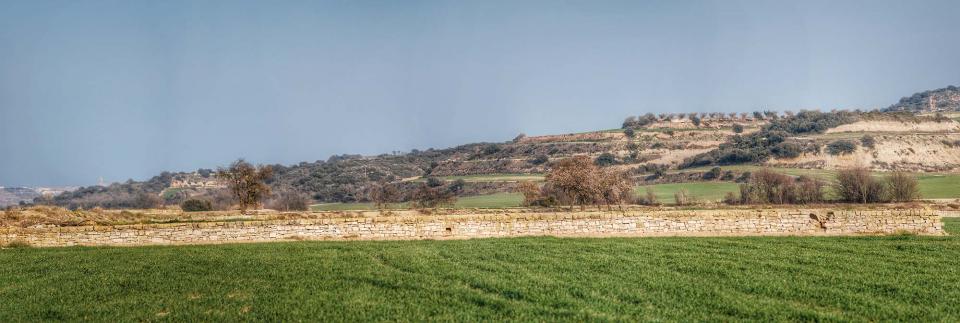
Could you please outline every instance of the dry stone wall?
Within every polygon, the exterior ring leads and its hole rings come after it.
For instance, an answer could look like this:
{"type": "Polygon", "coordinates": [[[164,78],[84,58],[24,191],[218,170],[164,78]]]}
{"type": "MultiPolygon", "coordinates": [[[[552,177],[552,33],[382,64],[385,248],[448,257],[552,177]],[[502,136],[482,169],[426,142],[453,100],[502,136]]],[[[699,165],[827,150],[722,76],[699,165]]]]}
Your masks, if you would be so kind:
{"type": "Polygon", "coordinates": [[[699,210],[691,211],[564,212],[560,212],[410,216],[348,217],[313,219],[155,224],[33,228],[0,227],[0,243],[25,242],[34,246],[113,245],[119,246],[224,243],[294,240],[395,240],[418,239],[456,239],[528,236],[597,237],[634,236],[719,236],[790,235],[803,236],[826,235],[865,235],[907,233],[926,235],[943,235],[941,216],[935,211],[914,210],[892,211],[769,210],[699,210]]]}

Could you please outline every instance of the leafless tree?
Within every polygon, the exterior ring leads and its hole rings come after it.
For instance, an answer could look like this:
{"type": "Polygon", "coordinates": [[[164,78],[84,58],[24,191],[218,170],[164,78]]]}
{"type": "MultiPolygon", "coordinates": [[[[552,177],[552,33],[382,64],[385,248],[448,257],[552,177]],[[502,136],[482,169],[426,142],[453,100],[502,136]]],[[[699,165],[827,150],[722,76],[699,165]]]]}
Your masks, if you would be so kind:
{"type": "Polygon", "coordinates": [[[272,177],[273,171],[272,167],[262,165],[254,166],[242,159],[238,159],[227,168],[220,167],[217,171],[216,177],[227,185],[231,193],[238,203],[241,213],[246,213],[246,210],[251,207],[258,207],[262,199],[270,194],[270,187],[264,182],[272,177]]]}

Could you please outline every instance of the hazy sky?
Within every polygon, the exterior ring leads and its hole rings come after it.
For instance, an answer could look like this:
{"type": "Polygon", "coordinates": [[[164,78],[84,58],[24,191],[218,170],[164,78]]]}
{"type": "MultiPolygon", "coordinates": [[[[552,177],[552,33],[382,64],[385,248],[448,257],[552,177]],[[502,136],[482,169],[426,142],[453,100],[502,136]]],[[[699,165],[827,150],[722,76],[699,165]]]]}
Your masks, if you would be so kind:
{"type": "Polygon", "coordinates": [[[616,128],[625,116],[649,112],[724,111],[850,107],[884,107],[913,92],[960,83],[960,42],[956,32],[960,1],[704,1],[301,1],[89,1],[1,0],[0,5],[0,185],[90,185],[101,176],[108,181],[148,178],[163,170],[186,170],[223,165],[240,156],[259,163],[292,163],[322,159],[341,153],[371,154],[416,148],[445,147],[476,141],[507,141],[522,132],[532,135],[616,128]]]}

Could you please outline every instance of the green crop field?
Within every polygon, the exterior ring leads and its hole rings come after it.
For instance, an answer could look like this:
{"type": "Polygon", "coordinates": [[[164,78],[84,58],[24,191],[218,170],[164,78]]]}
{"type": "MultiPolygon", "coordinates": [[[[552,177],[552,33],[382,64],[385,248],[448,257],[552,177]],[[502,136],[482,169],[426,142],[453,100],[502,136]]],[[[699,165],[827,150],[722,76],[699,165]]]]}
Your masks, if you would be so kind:
{"type": "MultiPolygon", "coordinates": [[[[303,242],[165,247],[84,247],[41,249],[23,248],[0,250],[0,321],[240,321],[422,321],[426,320],[491,321],[703,321],[959,321],[960,313],[960,237],[866,237],[584,238],[519,238],[442,241],[346,242],[303,242]]],[[[947,229],[960,231],[960,221],[949,219],[947,229]]]]}
{"type": "MultiPolygon", "coordinates": [[[[727,182],[694,182],[690,183],[677,183],[650,185],[659,202],[669,204],[675,203],[674,194],[681,189],[685,189],[693,196],[697,199],[703,201],[721,201],[727,192],[732,192],[739,194],[738,184],[727,182]]],[[[646,190],[647,186],[638,186],[635,190],[636,194],[641,196],[646,194],[646,190]]]]}
{"type": "MultiPolygon", "coordinates": [[[[922,198],[929,199],[953,199],[960,198],[960,174],[956,173],[915,173],[922,198]]],[[[832,170],[812,169],[784,168],[769,167],[768,169],[778,172],[794,176],[798,176],[805,175],[831,182],[836,178],[836,171],[832,170]]],[[[732,170],[741,172],[746,171],[757,171],[764,167],[751,165],[732,165],[730,166],[721,166],[721,170],[732,170]]],[[[699,167],[683,170],[686,172],[691,172],[706,171],[713,167],[699,167]]],[[[882,177],[888,174],[883,172],[874,172],[874,176],[878,177],[882,177]]],[[[675,173],[680,171],[672,171],[675,173]]]]}

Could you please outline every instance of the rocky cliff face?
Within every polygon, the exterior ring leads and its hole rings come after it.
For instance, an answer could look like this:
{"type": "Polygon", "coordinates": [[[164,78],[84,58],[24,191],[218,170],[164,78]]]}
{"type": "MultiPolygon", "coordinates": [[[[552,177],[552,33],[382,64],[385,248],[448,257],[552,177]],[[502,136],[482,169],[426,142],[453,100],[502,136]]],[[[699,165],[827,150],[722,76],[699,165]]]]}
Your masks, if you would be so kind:
{"type": "Polygon", "coordinates": [[[886,109],[890,111],[905,111],[924,112],[947,111],[960,111],[960,88],[953,86],[949,86],[944,88],[917,93],[909,97],[904,97],[897,103],[886,109]]]}

